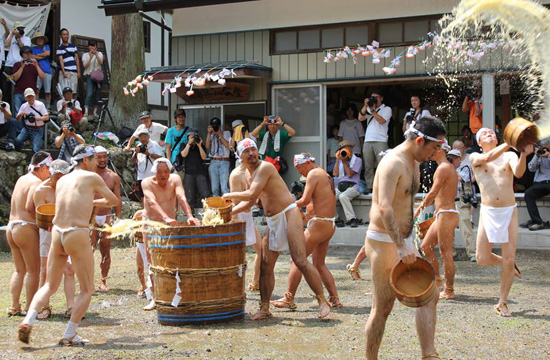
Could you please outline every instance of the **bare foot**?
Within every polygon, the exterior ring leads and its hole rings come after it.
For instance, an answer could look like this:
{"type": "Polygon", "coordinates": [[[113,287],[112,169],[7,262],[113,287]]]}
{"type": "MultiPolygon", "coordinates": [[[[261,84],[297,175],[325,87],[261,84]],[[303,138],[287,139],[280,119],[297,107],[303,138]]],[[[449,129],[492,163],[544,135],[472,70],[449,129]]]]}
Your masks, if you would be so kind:
{"type": "Polygon", "coordinates": [[[262,305],[260,309],[256,314],[251,317],[251,320],[255,321],[267,319],[272,317],[273,316],[271,312],[269,310],[269,304],[267,304],[267,306],[262,305]]]}
{"type": "Polygon", "coordinates": [[[363,280],[360,275],[360,271],[359,269],[352,266],[352,264],[348,264],[347,267],[347,269],[354,281],[361,281],[363,280]]]}
{"type": "Polygon", "coordinates": [[[108,292],[109,290],[109,289],[105,283],[103,282],[101,282],[98,288],[98,291],[104,293],[108,292]]]}
{"type": "Polygon", "coordinates": [[[496,313],[500,316],[505,317],[511,317],[512,314],[510,310],[509,310],[506,302],[499,302],[498,304],[494,306],[494,309],[496,313]]]}
{"type": "Polygon", "coordinates": [[[319,303],[319,311],[318,318],[324,318],[326,317],[330,314],[331,310],[331,306],[330,304],[323,295],[317,295],[316,297],[319,303]]]}
{"type": "Polygon", "coordinates": [[[137,297],[141,298],[145,297],[145,289],[140,289],[137,293],[137,297]]]}
{"type": "Polygon", "coordinates": [[[514,263],[514,276],[518,278],[519,279],[523,278],[522,277],[521,272],[517,264],[518,263],[514,263]]]}
{"type": "Polygon", "coordinates": [[[439,299],[446,300],[454,300],[455,298],[454,288],[447,287],[446,286],[444,291],[440,292],[439,297],[439,299]]]}
{"type": "Polygon", "coordinates": [[[342,308],[343,306],[340,301],[338,297],[339,296],[329,296],[328,300],[332,308],[342,308]]]}
{"type": "Polygon", "coordinates": [[[295,303],[294,302],[294,297],[289,291],[285,292],[284,297],[280,299],[272,301],[270,301],[271,305],[275,306],[277,308],[286,308],[291,310],[295,310],[297,307],[295,303]]]}
{"type": "Polygon", "coordinates": [[[49,306],[45,306],[47,307],[43,307],[39,314],[37,315],[37,319],[42,320],[48,319],[50,317],[52,312],[52,308],[49,306]]]}

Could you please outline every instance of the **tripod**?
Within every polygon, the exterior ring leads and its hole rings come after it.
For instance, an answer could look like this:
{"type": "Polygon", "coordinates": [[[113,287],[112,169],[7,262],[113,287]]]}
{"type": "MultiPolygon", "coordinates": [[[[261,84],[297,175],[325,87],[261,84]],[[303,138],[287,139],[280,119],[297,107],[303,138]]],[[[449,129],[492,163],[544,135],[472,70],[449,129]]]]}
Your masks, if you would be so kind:
{"type": "MultiPolygon", "coordinates": [[[[101,126],[104,121],[106,114],[108,114],[109,118],[114,129],[117,130],[117,128],[114,122],[111,114],[108,108],[108,99],[103,99],[97,103],[102,106],[101,109],[95,133],[98,133],[101,126]]],[[[97,139],[94,135],[93,145],[95,145],[97,139]]],[[[118,143],[117,146],[121,146],[118,143]]]]}

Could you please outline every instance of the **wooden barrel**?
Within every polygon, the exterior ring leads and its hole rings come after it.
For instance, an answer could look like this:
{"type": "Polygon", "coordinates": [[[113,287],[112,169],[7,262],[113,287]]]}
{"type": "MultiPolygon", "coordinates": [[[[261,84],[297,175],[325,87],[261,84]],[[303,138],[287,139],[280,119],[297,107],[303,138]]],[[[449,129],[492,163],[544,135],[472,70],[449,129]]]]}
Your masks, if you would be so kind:
{"type": "Polygon", "coordinates": [[[36,222],[38,227],[47,231],[52,225],[53,218],[55,217],[55,204],[42,204],[36,208],[36,222]]]}
{"type": "Polygon", "coordinates": [[[511,146],[517,150],[521,152],[526,145],[534,144],[538,140],[539,136],[539,130],[537,126],[533,123],[529,121],[519,117],[510,121],[504,130],[503,137],[504,141],[511,146]]]}
{"type": "Polygon", "coordinates": [[[244,221],[234,221],[223,225],[195,227],[184,224],[161,230],[159,234],[149,234],[149,242],[152,264],[151,269],[154,273],[154,289],[159,324],[175,326],[221,322],[225,322],[244,318],[246,259],[245,255],[246,227],[244,221]],[[177,277],[180,278],[179,286],[181,299],[177,307],[171,306],[177,287],[177,277]]]}
{"type": "Polygon", "coordinates": [[[230,222],[232,218],[231,214],[232,208],[232,202],[229,200],[225,200],[220,197],[210,197],[205,200],[207,205],[212,208],[216,208],[219,212],[222,219],[223,219],[224,223],[228,223],[230,222]]]}
{"type": "Polygon", "coordinates": [[[432,267],[425,259],[417,257],[416,261],[411,264],[405,264],[401,261],[393,267],[390,277],[390,284],[396,294],[397,299],[406,306],[411,307],[421,307],[433,300],[434,296],[438,296],[435,281],[435,272],[432,267]]]}

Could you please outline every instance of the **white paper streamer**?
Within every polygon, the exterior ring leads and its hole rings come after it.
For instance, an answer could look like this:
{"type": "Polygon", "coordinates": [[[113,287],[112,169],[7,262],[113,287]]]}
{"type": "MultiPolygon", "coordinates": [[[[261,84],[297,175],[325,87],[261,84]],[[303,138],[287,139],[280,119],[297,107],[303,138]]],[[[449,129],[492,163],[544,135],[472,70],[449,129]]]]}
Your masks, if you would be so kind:
{"type": "Polygon", "coordinates": [[[176,272],[176,277],[175,275],[176,281],[176,290],[171,304],[173,307],[177,307],[182,298],[178,295],[181,291],[180,284],[181,280],[179,276],[179,272],[176,272]]]}

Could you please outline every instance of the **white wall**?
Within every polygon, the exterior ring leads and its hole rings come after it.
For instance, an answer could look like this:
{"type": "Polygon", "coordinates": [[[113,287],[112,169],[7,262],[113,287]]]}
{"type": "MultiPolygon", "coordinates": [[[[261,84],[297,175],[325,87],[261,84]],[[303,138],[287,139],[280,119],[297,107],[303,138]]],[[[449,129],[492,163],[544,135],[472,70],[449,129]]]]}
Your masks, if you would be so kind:
{"type": "MultiPolygon", "coordinates": [[[[109,63],[111,60],[110,52],[111,46],[111,17],[105,16],[105,11],[97,8],[101,4],[101,0],[61,0],[61,28],[66,28],[70,31],[71,35],[79,35],[105,39],[109,63]]],[[[161,65],[161,57],[160,28],[154,24],[151,24],[151,52],[145,54],[145,61],[147,69],[161,65]]],[[[148,88],[148,104],[160,105],[161,101],[161,85],[156,83],[148,88]]],[[[168,62],[168,34],[165,33],[166,65],[168,62]]],[[[160,12],[152,12],[146,14],[160,21],[160,12]]],[[[170,14],[165,14],[165,19],[169,28],[172,24],[172,18],[170,14]]],[[[52,39],[51,43],[57,46],[59,42],[59,37],[52,39]]]]}

